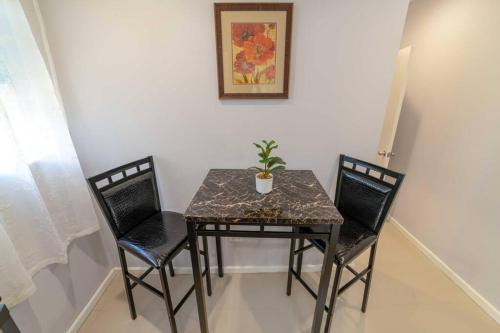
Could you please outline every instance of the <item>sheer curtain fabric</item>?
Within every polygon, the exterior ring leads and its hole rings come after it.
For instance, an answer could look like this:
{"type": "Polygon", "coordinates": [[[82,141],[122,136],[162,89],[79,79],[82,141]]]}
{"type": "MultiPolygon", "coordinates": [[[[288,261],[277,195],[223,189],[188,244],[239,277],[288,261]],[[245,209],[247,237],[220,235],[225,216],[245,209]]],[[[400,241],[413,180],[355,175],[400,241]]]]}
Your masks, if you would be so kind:
{"type": "Polygon", "coordinates": [[[29,297],[36,289],[32,279],[35,273],[50,264],[67,262],[67,247],[73,239],[95,232],[99,227],[87,185],[80,167],[67,126],[63,110],[56,95],[54,86],[41,53],[34,38],[22,8],[18,0],[0,0],[0,294],[7,305],[11,307],[29,297]]]}

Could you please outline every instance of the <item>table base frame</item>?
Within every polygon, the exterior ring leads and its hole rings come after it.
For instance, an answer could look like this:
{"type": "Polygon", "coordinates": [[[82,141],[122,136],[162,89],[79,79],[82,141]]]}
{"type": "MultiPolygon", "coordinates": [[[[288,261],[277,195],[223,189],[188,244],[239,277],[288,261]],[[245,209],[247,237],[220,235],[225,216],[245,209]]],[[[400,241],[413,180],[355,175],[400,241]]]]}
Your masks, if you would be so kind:
{"type": "MultiPolygon", "coordinates": [[[[316,333],[320,332],[327,296],[334,260],[335,249],[341,224],[331,224],[330,232],[311,232],[303,233],[299,232],[299,227],[314,226],[310,224],[292,225],[275,225],[251,223],[237,223],[232,224],[220,223],[194,222],[187,220],[189,245],[191,252],[191,257],[196,295],[200,328],[201,333],[209,333],[208,324],[204,294],[204,289],[199,257],[198,252],[198,236],[211,236],[216,238],[218,266],[219,276],[223,276],[221,243],[220,237],[276,238],[286,239],[290,239],[293,245],[296,239],[302,240],[307,239],[321,239],[325,240],[326,245],[321,274],[320,282],[316,299],[313,322],[311,332],[316,333]],[[231,230],[231,226],[251,226],[258,227],[259,230],[231,230]],[[277,228],[275,227],[291,228],[293,231],[265,231],[268,227],[277,228]],[[207,226],[213,226],[213,229],[207,229],[207,226]]],[[[287,282],[287,294],[289,295],[289,289],[290,281],[287,282]]]]}

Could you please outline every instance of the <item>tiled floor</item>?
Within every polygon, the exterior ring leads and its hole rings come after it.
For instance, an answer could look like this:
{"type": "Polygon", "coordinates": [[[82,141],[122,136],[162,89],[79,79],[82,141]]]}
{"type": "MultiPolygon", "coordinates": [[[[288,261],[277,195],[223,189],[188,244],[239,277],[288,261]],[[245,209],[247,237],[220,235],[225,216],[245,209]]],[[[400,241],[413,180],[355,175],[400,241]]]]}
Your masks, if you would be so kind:
{"type": "MultiPolygon", "coordinates": [[[[331,332],[348,333],[360,332],[409,333],[454,332],[475,333],[500,332],[500,327],[397,231],[394,226],[386,224],[379,247],[367,314],[361,313],[362,286],[358,283],[339,298],[331,332]]],[[[213,274],[214,291],[212,296],[207,298],[210,331],[216,333],[309,332],[311,326],[314,301],[298,282],[294,281],[292,296],[285,295],[286,273],[262,273],[257,274],[227,274],[222,279],[213,274]]],[[[126,301],[121,276],[117,274],[101,299],[81,329],[80,333],[117,332],[170,332],[167,315],[162,300],[139,287],[134,289],[138,318],[131,321],[126,301]]],[[[195,299],[192,295],[176,317],[179,332],[199,332],[195,299]]],[[[170,284],[177,300],[193,279],[188,275],[177,275],[170,284]]],[[[307,280],[317,284],[319,273],[306,273],[307,280]]],[[[149,281],[159,287],[158,275],[149,277],[149,281]]],[[[366,261],[366,256],[358,260],[358,268],[366,261]]],[[[351,278],[350,273],[344,273],[344,278],[351,278]]]]}

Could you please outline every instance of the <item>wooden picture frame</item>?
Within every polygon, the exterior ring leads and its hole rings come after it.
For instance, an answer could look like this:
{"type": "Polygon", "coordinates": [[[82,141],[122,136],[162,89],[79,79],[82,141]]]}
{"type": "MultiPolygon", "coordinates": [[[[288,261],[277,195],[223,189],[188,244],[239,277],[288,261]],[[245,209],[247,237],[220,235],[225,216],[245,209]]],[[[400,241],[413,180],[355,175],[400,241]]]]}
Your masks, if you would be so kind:
{"type": "Polygon", "coordinates": [[[287,99],[289,90],[290,62],[293,3],[214,3],[218,77],[219,99],[287,99]]]}

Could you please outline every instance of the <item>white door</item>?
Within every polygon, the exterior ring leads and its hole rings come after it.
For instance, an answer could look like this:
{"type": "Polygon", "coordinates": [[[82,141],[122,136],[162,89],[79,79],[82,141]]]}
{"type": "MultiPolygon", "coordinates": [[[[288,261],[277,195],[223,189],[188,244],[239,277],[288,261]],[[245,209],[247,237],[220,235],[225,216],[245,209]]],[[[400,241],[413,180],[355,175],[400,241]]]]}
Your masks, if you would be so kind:
{"type": "Polygon", "coordinates": [[[399,51],[394,71],[388,103],[386,109],[382,132],[379,144],[375,163],[386,168],[388,166],[390,158],[394,156],[397,153],[392,151],[394,141],[405,94],[407,84],[408,72],[408,67],[411,50],[411,45],[399,51]]]}

